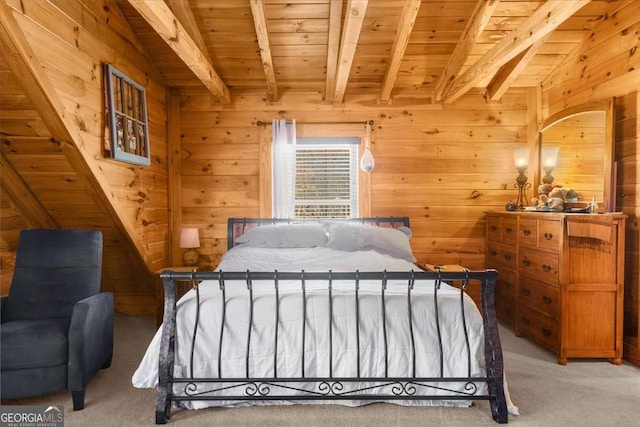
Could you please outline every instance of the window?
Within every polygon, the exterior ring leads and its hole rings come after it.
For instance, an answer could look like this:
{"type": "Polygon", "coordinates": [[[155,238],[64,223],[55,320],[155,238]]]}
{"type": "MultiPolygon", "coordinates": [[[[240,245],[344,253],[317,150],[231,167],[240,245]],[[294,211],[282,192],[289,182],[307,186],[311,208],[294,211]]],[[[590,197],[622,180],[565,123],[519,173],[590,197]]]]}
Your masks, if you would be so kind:
{"type": "Polygon", "coordinates": [[[274,120],[270,128],[266,126],[260,126],[260,159],[259,216],[266,217],[292,218],[305,216],[324,217],[371,217],[371,175],[358,167],[359,161],[363,154],[367,137],[365,128],[358,123],[320,124],[305,124],[297,127],[297,131],[289,132],[296,126],[295,121],[274,120]],[[335,160],[341,156],[343,160],[340,164],[335,160]],[[296,173],[296,167],[299,162],[300,172],[296,173]],[[298,185],[300,191],[296,191],[296,180],[298,185]]]}
{"type": "Polygon", "coordinates": [[[295,169],[294,214],[297,218],[309,217],[358,217],[358,150],[359,138],[298,138],[296,146],[295,169]]]}

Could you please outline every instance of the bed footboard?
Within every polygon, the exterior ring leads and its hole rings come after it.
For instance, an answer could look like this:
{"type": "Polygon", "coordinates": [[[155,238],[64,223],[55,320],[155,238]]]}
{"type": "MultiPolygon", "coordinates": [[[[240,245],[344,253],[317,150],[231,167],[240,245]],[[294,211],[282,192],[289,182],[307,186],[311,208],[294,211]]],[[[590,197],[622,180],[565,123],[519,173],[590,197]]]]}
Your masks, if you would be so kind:
{"type": "Polygon", "coordinates": [[[396,400],[443,400],[450,401],[489,400],[493,419],[500,423],[506,423],[508,418],[503,382],[503,358],[494,305],[494,292],[497,275],[495,270],[484,271],[440,272],[411,271],[407,272],[249,272],[180,272],[166,271],[161,274],[165,293],[164,319],[162,328],[157,395],[156,424],[164,424],[170,419],[172,402],[193,401],[320,400],[362,400],[373,401],[396,400]],[[176,356],[176,299],[175,284],[177,280],[214,281],[218,283],[221,296],[219,331],[215,331],[218,341],[217,375],[211,379],[194,377],[194,348],[201,326],[199,321],[200,289],[195,286],[196,310],[191,343],[180,342],[182,346],[191,345],[191,359],[188,375],[179,378],[173,375],[176,356]],[[300,282],[302,358],[299,375],[289,376],[278,372],[278,336],[281,326],[279,303],[281,299],[279,285],[283,280],[300,282]],[[459,293],[460,315],[467,347],[468,371],[466,376],[446,376],[444,366],[448,356],[444,350],[440,329],[443,321],[438,316],[439,290],[446,281],[458,281],[462,283],[459,293]],[[254,312],[253,283],[256,281],[272,283],[275,301],[274,346],[272,375],[257,376],[250,371],[249,353],[252,346],[252,328],[254,312]],[[305,345],[307,325],[306,286],[308,282],[326,283],[329,355],[328,375],[308,374],[305,370],[305,345]],[[225,327],[227,312],[226,284],[230,281],[239,281],[245,284],[248,295],[248,333],[239,344],[246,352],[246,368],[244,377],[226,376],[221,364],[223,341],[233,339],[225,327]],[[365,283],[379,283],[381,310],[381,332],[384,339],[384,375],[370,376],[361,370],[360,285],[365,283]],[[353,283],[355,323],[356,357],[355,376],[335,375],[338,361],[334,361],[333,352],[335,323],[333,301],[334,283],[353,283]],[[433,321],[437,330],[440,362],[439,374],[428,376],[416,375],[416,362],[421,358],[420,349],[416,349],[415,316],[412,312],[415,286],[431,283],[433,287],[432,302],[436,307],[433,321]],[[390,375],[389,367],[400,362],[391,360],[387,346],[388,322],[386,318],[388,295],[387,285],[390,281],[406,283],[406,306],[409,329],[411,358],[406,375],[390,375]],[[469,341],[464,305],[466,287],[481,285],[484,343],[486,375],[472,375],[469,341]],[[488,394],[477,394],[479,384],[486,384],[488,394]],[[175,392],[179,385],[180,394],[175,392]]]}

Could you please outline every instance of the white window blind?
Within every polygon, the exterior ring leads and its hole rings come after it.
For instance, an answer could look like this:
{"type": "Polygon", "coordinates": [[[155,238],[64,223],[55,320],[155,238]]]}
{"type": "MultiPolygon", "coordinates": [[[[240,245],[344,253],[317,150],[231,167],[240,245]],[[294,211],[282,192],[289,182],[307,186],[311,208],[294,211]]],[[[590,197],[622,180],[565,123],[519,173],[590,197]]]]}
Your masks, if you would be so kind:
{"type": "Polygon", "coordinates": [[[295,217],[357,217],[358,196],[357,169],[358,145],[354,144],[335,143],[321,144],[306,141],[301,138],[296,150],[296,167],[294,209],[295,217]]]}

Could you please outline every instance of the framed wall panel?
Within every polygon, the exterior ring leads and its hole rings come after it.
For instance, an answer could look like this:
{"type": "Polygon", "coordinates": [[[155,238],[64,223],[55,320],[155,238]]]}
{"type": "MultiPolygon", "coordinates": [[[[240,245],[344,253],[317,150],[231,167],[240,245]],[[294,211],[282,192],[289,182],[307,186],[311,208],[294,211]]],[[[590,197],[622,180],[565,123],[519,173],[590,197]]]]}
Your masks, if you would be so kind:
{"type": "Polygon", "coordinates": [[[139,84],[111,65],[105,63],[104,70],[105,87],[109,125],[109,147],[110,155],[113,159],[139,165],[150,165],[150,160],[147,113],[145,89],[139,84]]]}

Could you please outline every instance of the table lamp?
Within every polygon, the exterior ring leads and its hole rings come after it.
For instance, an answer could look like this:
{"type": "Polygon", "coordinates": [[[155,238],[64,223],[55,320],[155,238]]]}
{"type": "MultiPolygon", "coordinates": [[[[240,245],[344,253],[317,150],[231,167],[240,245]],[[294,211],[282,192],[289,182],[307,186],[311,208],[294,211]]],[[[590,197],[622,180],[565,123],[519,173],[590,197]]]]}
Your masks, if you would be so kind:
{"type": "Polygon", "coordinates": [[[180,233],[179,248],[186,248],[183,254],[183,264],[186,266],[196,266],[199,256],[198,252],[194,249],[200,247],[199,233],[198,228],[182,228],[180,233]]]}

